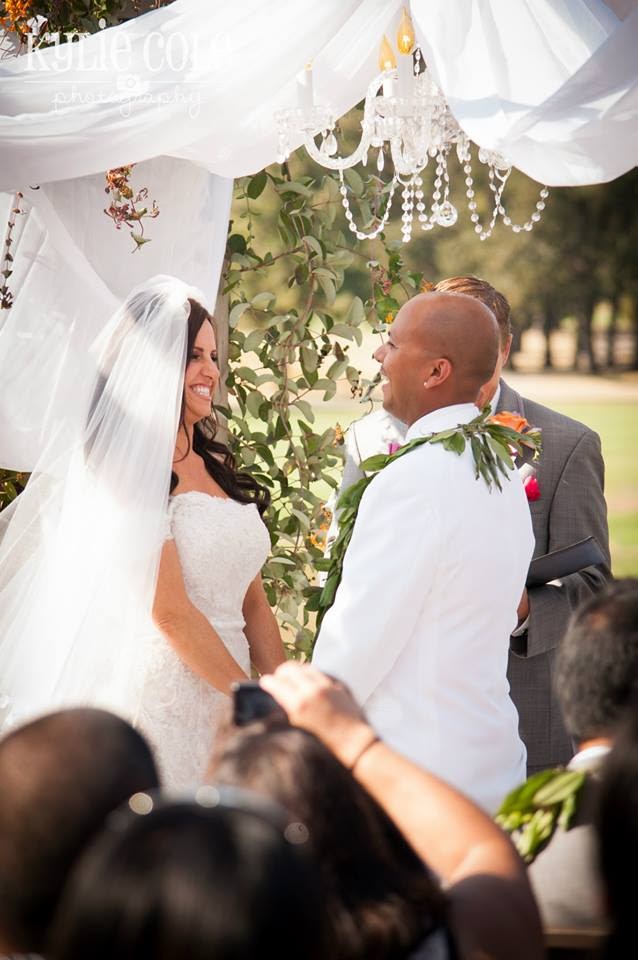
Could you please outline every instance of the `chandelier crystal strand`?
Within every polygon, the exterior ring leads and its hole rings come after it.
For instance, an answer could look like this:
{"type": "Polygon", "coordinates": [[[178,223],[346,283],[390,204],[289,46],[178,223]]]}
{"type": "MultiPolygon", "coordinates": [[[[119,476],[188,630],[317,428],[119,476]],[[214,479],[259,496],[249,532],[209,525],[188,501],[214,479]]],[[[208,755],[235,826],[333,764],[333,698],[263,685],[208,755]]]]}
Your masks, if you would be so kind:
{"type": "Polygon", "coordinates": [[[348,223],[349,230],[355,234],[357,238],[361,240],[368,239],[376,239],[382,231],[388,222],[398,179],[396,176],[393,178],[389,192],[385,210],[377,226],[371,232],[366,233],[358,228],[355,224],[348,197],[348,190],[344,178],[343,170],[339,169],[340,187],[340,191],[346,219],[348,223]]]}
{"type": "Polygon", "coordinates": [[[389,41],[384,37],[379,61],[381,72],[369,85],[365,100],[359,145],[348,155],[339,155],[335,114],[330,107],[315,102],[310,64],[299,84],[299,108],[280,111],[276,116],[279,133],[278,159],[282,162],[288,159],[294,139],[303,142],[309,155],[321,166],[339,173],[342,203],[349,230],[360,239],[372,239],[378,236],[388,223],[397,183],[402,187],[401,235],[404,243],[410,242],[416,221],[422,231],[430,231],[434,226],[451,227],[458,221],[458,211],[452,202],[448,159],[453,147],[464,172],[468,210],[475,232],[481,241],[491,236],[499,217],[513,232],[530,231],[540,220],[549,191],[543,187],[531,217],[522,224],[513,223],[504,206],[503,193],[512,169],[511,163],[497,150],[478,148],[478,160],[488,168],[490,194],[494,204],[489,219],[482,223],[478,211],[472,167],[471,142],[454,117],[443,94],[431,77],[419,48],[414,48],[414,33],[409,16],[406,12],[397,37],[398,61],[389,41]],[[393,165],[392,178],[388,177],[388,197],[384,214],[372,231],[366,232],[356,226],[343,173],[360,162],[365,166],[369,157],[376,165],[379,177],[393,165]],[[430,157],[435,161],[431,208],[427,211],[422,174],[430,157]]]}
{"type": "Polygon", "coordinates": [[[539,192],[539,199],[536,203],[535,210],[524,224],[519,225],[512,222],[511,218],[507,215],[506,210],[502,202],[499,202],[499,212],[505,225],[511,228],[513,232],[517,233],[522,231],[531,232],[536,224],[541,220],[542,212],[546,206],[545,201],[549,195],[549,189],[544,185],[539,192]]]}

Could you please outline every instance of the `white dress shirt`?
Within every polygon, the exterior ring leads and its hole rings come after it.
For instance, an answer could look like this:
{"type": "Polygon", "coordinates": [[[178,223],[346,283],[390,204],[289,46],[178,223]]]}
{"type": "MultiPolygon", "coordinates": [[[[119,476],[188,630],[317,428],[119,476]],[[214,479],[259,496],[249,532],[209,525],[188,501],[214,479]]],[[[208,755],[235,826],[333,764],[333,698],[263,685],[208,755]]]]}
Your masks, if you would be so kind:
{"type": "MultiPolygon", "coordinates": [[[[388,466],[373,479],[362,499],[335,603],[324,618],[313,661],[318,668],[347,682],[381,737],[395,749],[468,794],[489,812],[494,812],[506,793],[525,778],[525,749],[518,735],[518,717],[510,698],[506,675],[508,646],[534,545],[528,502],[516,470],[500,492],[474,477],[473,459],[469,447],[460,457],[439,445],[424,444],[388,466]]],[[[421,418],[409,429],[406,441],[467,422],[478,414],[473,403],[444,407],[421,418]]]]}

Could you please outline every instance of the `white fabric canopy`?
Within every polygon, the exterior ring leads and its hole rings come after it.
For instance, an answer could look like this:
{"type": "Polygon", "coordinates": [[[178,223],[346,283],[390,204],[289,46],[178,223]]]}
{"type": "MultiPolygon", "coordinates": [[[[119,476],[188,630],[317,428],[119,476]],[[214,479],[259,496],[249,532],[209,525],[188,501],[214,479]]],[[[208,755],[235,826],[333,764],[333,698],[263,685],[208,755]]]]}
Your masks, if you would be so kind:
{"type": "MultiPolygon", "coordinates": [[[[203,290],[212,305],[221,269],[233,177],[258,171],[276,159],[275,112],[297,104],[297,74],[312,61],[316,101],[331,104],[340,116],[361,99],[376,72],[379,41],[384,32],[394,41],[402,0],[218,0],[180,0],[83,40],[0,61],[0,189],[26,194],[14,231],[12,291],[17,299],[0,327],[0,465],[28,470],[54,415],[56,393],[65,390],[96,331],[132,285],[158,273],[174,273],[203,290]],[[162,213],[146,227],[150,243],[134,254],[126,230],[117,231],[105,215],[104,170],[134,162],[133,185],[146,186],[162,213]]],[[[613,0],[623,20],[598,0],[411,0],[412,14],[426,59],[462,127],[478,145],[499,149],[530,177],[553,186],[608,181],[634,166],[638,156],[638,10],[628,11],[628,0],[613,0]]],[[[0,193],[0,225],[6,222],[14,197],[0,193]]]]}
{"type": "Polygon", "coordinates": [[[538,181],[557,187],[609,181],[638,164],[638,7],[622,22],[603,2],[577,0],[478,0],[447,5],[426,0],[412,0],[412,8],[424,54],[460,125],[472,140],[484,147],[500,150],[517,168],[538,181]]]}
{"type": "MultiPolygon", "coordinates": [[[[402,0],[279,0],[276,4],[250,0],[212,4],[207,0],[177,0],[173,4],[83,40],[0,62],[0,141],[3,147],[0,186],[5,189],[79,176],[163,154],[188,159],[226,178],[254,172],[276,159],[275,111],[296,104],[296,74],[312,61],[317,99],[332,104],[339,116],[362,98],[375,70],[380,37],[385,32],[393,38],[402,0]]],[[[479,145],[499,148],[532,178],[553,185],[571,185],[609,180],[635,165],[637,155],[635,121],[638,110],[638,10],[622,21],[600,0],[421,0],[412,0],[412,13],[426,58],[462,127],[479,145]]]]}

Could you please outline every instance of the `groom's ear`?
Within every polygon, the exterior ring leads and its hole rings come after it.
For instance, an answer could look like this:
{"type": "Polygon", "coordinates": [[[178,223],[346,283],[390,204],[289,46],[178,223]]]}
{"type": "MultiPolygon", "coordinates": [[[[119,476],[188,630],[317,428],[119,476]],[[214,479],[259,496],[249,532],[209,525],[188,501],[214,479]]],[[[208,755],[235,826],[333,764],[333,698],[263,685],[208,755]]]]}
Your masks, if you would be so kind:
{"type": "Polygon", "coordinates": [[[429,389],[439,387],[451,377],[452,369],[452,365],[449,359],[445,358],[437,358],[429,363],[424,382],[424,388],[429,389]]]}

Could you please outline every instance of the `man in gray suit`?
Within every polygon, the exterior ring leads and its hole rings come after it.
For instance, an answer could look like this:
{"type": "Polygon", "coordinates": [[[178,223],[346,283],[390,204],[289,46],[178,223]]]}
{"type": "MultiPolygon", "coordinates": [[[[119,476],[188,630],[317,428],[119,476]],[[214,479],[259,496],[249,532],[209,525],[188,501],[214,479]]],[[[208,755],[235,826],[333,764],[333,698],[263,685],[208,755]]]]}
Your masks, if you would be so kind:
{"type": "MultiPolygon", "coordinates": [[[[527,748],[528,775],[551,766],[565,765],[573,754],[572,742],[563,722],[560,707],[552,687],[555,656],[571,612],[587,597],[602,587],[611,574],[606,509],[603,491],[604,467],[598,435],[581,423],[519,395],[500,376],[508,357],[512,340],[510,308],[506,298],[486,282],[474,277],[454,277],[439,282],[433,290],[463,293],[478,298],[492,310],[498,322],[500,335],[500,355],[493,377],[483,388],[477,400],[478,407],[490,401],[496,412],[515,412],[526,418],[531,425],[542,430],[543,449],[536,476],[541,496],[530,504],[535,543],[535,557],[572,544],[591,535],[596,537],[606,558],[606,566],[572,574],[555,583],[525,591],[519,609],[519,624],[511,638],[508,671],[512,699],[518,709],[520,734],[527,748]]],[[[373,414],[352,425],[346,448],[343,489],[361,476],[358,463],[375,452],[388,452],[388,444],[380,439],[390,429],[395,433],[398,425],[378,422],[380,414],[373,414]]]]}

